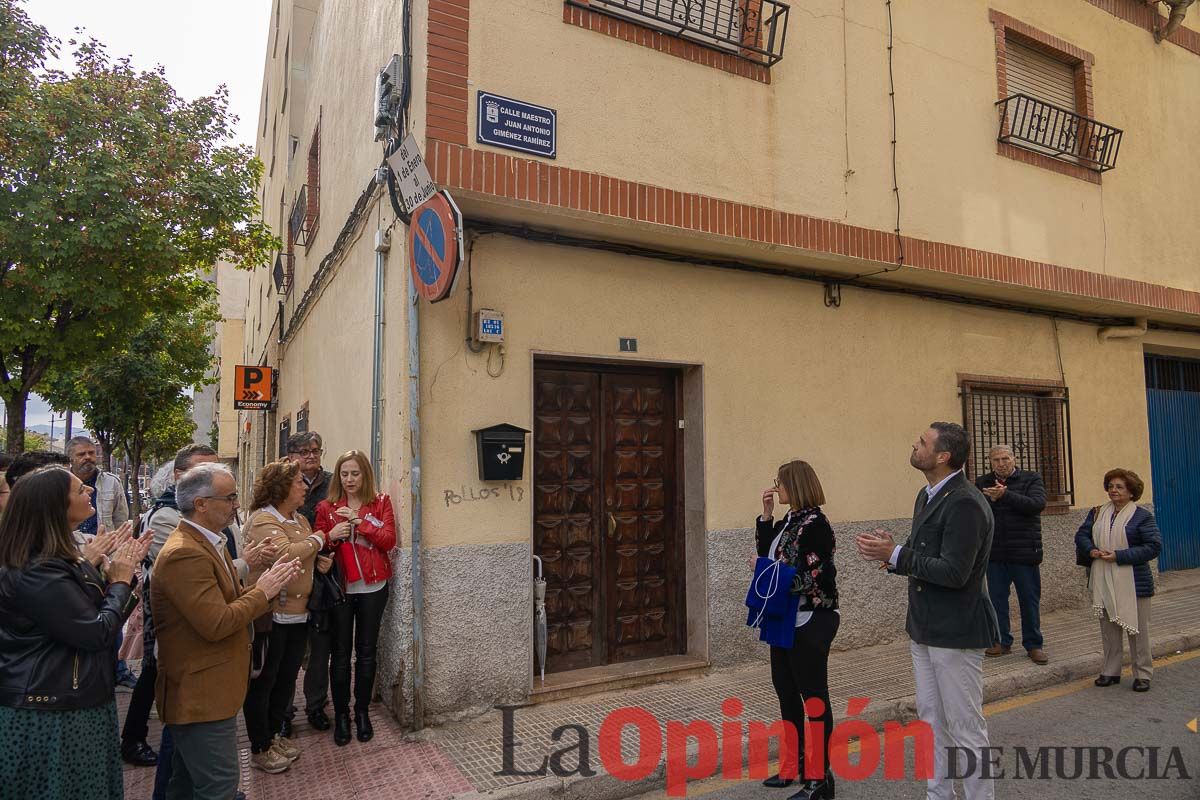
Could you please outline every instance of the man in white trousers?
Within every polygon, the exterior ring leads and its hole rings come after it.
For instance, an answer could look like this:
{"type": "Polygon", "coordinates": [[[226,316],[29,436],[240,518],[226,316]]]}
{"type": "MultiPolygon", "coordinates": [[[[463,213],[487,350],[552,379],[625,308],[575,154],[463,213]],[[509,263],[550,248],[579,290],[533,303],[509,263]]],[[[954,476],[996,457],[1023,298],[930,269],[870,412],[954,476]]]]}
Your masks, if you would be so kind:
{"type": "Polygon", "coordinates": [[[916,499],[911,535],[904,545],[896,545],[891,534],[881,530],[855,538],[862,557],[880,561],[890,572],[908,576],[908,608],[906,630],[910,637],[919,717],[931,726],[934,736],[933,774],[928,781],[928,800],[953,800],[955,774],[962,776],[967,800],[992,800],[995,782],[988,776],[985,749],[990,745],[982,709],[983,650],[997,641],[998,626],[985,581],[995,523],[987,500],[961,471],[970,451],[967,432],[956,423],[933,422],[913,445],[910,465],[923,472],[929,485],[920,490],[916,499]],[[951,770],[948,755],[953,750],[955,769],[951,770]]]}

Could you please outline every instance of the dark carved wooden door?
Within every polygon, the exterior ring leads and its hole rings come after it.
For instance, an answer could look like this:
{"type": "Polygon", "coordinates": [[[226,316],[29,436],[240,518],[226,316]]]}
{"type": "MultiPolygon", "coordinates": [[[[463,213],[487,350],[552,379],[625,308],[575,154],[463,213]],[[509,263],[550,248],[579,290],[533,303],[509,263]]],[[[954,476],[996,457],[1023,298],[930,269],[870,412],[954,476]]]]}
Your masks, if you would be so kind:
{"type": "Polygon", "coordinates": [[[533,467],[534,495],[534,552],[543,559],[547,586],[547,671],[561,671],[681,652],[684,639],[683,564],[682,542],[677,530],[676,383],[673,373],[653,371],[625,372],[607,367],[542,366],[535,370],[533,467]]]}
{"type": "Polygon", "coordinates": [[[606,617],[610,663],[652,657],[675,653],[674,580],[680,571],[675,550],[675,441],[674,382],[670,374],[630,374],[608,373],[602,376],[605,457],[603,462],[606,521],[606,617]]]}

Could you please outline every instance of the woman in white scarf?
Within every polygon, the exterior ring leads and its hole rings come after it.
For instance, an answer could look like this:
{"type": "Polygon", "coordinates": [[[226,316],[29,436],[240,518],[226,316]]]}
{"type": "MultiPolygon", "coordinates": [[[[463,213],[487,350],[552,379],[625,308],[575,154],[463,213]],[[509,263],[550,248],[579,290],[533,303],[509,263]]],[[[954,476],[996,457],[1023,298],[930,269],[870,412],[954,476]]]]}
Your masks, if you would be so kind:
{"type": "Polygon", "coordinates": [[[1119,683],[1123,656],[1123,636],[1128,635],[1133,669],[1133,691],[1148,692],[1153,671],[1149,631],[1151,598],[1154,592],[1153,578],[1148,565],[1161,551],[1161,539],[1153,515],[1146,509],[1135,504],[1144,491],[1144,483],[1132,470],[1112,469],[1104,475],[1104,485],[1110,501],[1091,510],[1078,530],[1075,538],[1078,562],[1089,567],[1089,590],[1093,609],[1100,620],[1104,661],[1095,685],[1103,687],[1119,683]]]}

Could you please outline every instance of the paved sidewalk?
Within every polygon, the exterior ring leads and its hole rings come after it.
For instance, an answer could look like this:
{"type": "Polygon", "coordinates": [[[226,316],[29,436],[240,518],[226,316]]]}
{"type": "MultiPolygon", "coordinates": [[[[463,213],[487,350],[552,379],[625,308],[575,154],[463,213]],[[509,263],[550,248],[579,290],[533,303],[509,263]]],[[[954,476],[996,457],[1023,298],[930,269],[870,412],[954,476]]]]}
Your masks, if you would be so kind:
{"type": "MultiPolygon", "coordinates": [[[[590,732],[590,761],[596,777],[499,777],[502,766],[501,712],[405,736],[381,707],[373,716],[377,736],[371,743],[335,748],[330,734],[311,730],[301,716],[296,742],[305,752],[287,773],[272,776],[248,769],[248,746],[243,735],[243,788],[249,800],[349,800],[386,797],[425,800],[528,798],[622,798],[662,786],[662,767],[642,783],[623,783],[605,774],[600,765],[597,733],[604,716],[620,707],[639,706],[661,721],[708,719],[719,729],[722,701],[734,696],[745,704],[742,720],[774,720],[779,711],[765,664],[741,668],[716,671],[702,677],[523,708],[515,712],[514,766],[521,771],[535,769],[549,753],[576,744],[578,738],[570,732],[557,744],[550,739],[553,729],[565,724],[580,724],[590,732]]],[[[1100,662],[1099,626],[1085,609],[1051,614],[1042,621],[1050,665],[1036,666],[1017,647],[1012,655],[985,660],[985,696],[991,701],[1096,673],[1100,662]]],[[[907,638],[893,643],[832,654],[830,670],[835,717],[842,718],[850,696],[871,698],[865,717],[877,724],[886,719],[904,720],[914,717],[912,672],[907,638]]],[[[1165,575],[1153,604],[1152,635],[1155,656],[1200,647],[1200,570],[1165,575]]],[[[126,769],[126,796],[132,800],[149,800],[153,769],[126,769]]],[[[119,694],[122,721],[129,694],[119,694]]],[[[577,751],[565,756],[567,766],[575,765],[577,751]]],[[[154,721],[151,744],[157,744],[158,724],[154,721]]]]}

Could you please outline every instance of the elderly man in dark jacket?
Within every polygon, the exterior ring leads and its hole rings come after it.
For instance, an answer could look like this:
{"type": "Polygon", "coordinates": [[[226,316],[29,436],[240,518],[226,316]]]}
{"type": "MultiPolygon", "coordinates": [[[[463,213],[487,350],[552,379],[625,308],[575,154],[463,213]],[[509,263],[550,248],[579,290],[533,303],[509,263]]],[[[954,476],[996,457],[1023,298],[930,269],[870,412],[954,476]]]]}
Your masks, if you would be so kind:
{"type": "Polygon", "coordinates": [[[988,451],[992,471],[978,477],[975,484],[989,500],[995,521],[995,530],[987,574],[989,595],[996,612],[1001,640],[984,651],[988,657],[1009,654],[1014,638],[1011,632],[1009,606],[1010,586],[1015,586],[1020,610],[1022,643],[1030,659],[1039,665],[1048,663],[1040,627],[1040,566],[1043,556],[1040,514],[1047,504],[1043,479],[1037,472],[1018,469],[1012,449],[1007,445],[996,445],[988,451]]]}

